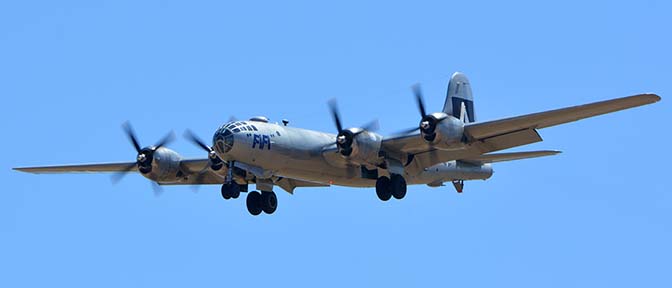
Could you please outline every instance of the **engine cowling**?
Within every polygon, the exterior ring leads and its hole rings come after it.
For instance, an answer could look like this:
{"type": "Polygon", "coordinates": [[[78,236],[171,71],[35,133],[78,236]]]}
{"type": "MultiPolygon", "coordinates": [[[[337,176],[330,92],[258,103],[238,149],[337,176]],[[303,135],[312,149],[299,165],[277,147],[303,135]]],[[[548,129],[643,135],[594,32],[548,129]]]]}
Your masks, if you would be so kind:
{"type": "Polygon", "coordinates": [[[446,148],[462,142],[464,130],[464,123],[456,118],[441,112],[425,115],[420,123],[420,129],[423,138],[426,142],[437,146],[446,148]]]}
{"type": "Polygon", "coordinates": [[[374,165],[378,164],[380,158],[379,155],[380,148],[382,144],[382,136],[372,132],[362,130],[358,128],[350,128],[342,131],[337,138],[337,145],[339,149],[339,153],[346,159],[352,162],[363,164],[367,163],[374,165]]]}
{"type": "Polygon", "coordinates": [[[143,176],[151,180],[159,182],[177,182],[181,177],[181,173],[180,166],[181,156],[176,152],[167,148],[161,147],[149,153],[140,153],[147,159],[138,163],[138,169],[143,176]]]}

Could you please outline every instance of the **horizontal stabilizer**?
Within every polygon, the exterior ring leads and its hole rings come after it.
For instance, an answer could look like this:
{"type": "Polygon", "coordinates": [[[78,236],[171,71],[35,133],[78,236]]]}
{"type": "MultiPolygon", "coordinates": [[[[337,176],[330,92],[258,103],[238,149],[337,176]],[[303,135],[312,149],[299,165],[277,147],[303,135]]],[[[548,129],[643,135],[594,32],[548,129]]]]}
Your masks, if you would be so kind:
{"type": "Polygon", "coordinates": [[[541,151],[513,152],[507,153],[499,153],[487,154],[467,159],[463,159],[459,161],[462,161],[476,163],[490,163],[508,161],[525,159],[532,158],[555,155],[561,153],[560,151],[550,150],[543,150],[541,151]]]}

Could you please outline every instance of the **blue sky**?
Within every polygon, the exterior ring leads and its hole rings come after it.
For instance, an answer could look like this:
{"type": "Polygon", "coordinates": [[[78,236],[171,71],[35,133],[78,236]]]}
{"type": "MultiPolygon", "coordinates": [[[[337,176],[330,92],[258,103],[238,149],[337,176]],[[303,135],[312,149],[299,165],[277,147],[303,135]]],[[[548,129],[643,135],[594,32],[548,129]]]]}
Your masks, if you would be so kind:
{"type": "MultiPolygon", "coordinates": [[[[301,287],[387,286],[524,287],[671,287],[672,199],[668,178],[671,75],[670,4],[664,1],[601,2],[583,1],[539,2],[411,1],[404,3],[358,1],[269,3],[202,1],[5,1],[0,4],[0,112],[3,133],[0,205],[0,286],[150,287],[271,285],[301,287]],[[135,174],[112,186],[108,175],[29,175],[9,170],[16,166],[103,161],[130,161],[135,153],[120,129],[121,122],[131,120],[144,146],[151,144],[173,128],[179,135],[188,127],[206,139],[233,114],[240,119],[263,114],[276,121],[287,117],[294,126],[334,131],[325,101],[337,97],[346,126],[356,126],[378,117],[383,135],[417,124],[417,113],[409,86],[422,83],[428,110],[440,111],[449,75],[458,70],[467,73],[472,83],[478,120],[486,120],[647,92],[659,93],[664,99],[657,104],[540,131],[545,141],[516,150],[562,149],[560,156],[498,164],[491,180],[468,182],[461,196],[450,187],[412,186],[404,201],[379,202],[373,189],[333,188],[297,190],[294,196],[279,192],[279,209],[273,216],[251,217],[245,209],[244,200],[223,201],[216,186],[205,186],[195,193],[188,187],[169,187],[156,199],[147,180],[135,174]]],[[[182,139],[169,146],[185,156],[203,156],[201,151],[182,139]]]]}

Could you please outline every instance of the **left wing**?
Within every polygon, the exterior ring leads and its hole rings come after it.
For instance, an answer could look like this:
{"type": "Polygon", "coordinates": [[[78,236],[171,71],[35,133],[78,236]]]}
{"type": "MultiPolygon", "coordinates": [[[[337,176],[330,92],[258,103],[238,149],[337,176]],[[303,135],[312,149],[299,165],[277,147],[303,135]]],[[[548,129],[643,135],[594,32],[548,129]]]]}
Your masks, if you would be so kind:
{"type": "MultiPolygon", "coordinates": [[[[116,163],[98,163],[67,165],[42,166],[38,167],[25,167],[13,168],[13,170],[36,174],[80,173],[105,173],[126,172],[131,173],[138,172],[138,169],[133,169],[137,162],[118,162],[116,163]]],[[[223,167],[219,174],[207,168],[209,161],[208,159],[186,159],[180,161],[180,168],[186,177],[177,182],[156,182],[162,185],[197,185],[220,184],[224,183],[224,179],[221,175],[226,173],[227,166],[223,167]]],[[[283,177],[278,177],[273,183],[290,193],[293,193],[294,189],[300,187],[328,187],[331,185],[283,177]]],[[[235,177],[242,181],[247,181],[245,178],[234,174],[235,177]]]]}
{"type": "Polygon", "coordinates": [[[31,167],[27,167],[13,168],[13,170],[36,174],[63,173],[87,173],[110,172],[137,172],[137,170],[133,169],[129,171],[129,167],[136,165],[136,162],[119,162],[117,163],[96,163],[88,164],[66,165],[31,167]]]}

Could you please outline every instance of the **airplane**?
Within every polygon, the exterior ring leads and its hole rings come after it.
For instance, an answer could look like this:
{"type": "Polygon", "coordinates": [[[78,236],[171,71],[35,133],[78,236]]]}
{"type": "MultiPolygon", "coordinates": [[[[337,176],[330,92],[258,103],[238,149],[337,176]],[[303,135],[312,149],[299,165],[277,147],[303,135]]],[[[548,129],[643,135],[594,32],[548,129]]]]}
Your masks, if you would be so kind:
{"type": "Polygon", "coordinates": [[[424,184],[430,187],[439,187],[450,181],[459,194],[463,191],[465,180],[489,179],[493,173],[492,163],[554,155],[561,152],[552,150],[491,153],[498,151],[543,141],[537,130],[595,116],[658,102],[662,98],[655,94],[642,94],[554,110],[483,122],[476,121],[474,102],[470,82],[463,73],[457,72],[450,77],[444,106],[440,112],[427,113],[420,87],[415,85],[413,90],[420,117],[418,126],[388,137],[375,133],[378,125],[375,121],[361,127],[344,128],[335,100],[328,104],[336,127],[336,133],[323,132],[291,127],[285,119],[282,124],[272,123],[266,117],[258,116],[245,121],[231,120],[216,129],[210,146],[188,129],[183,136],[208,154],[205,158],[185,159],[165,146],[175,138],[172,132],[154,145],[142,147],[129,123],[122,125],[137,154],[135,162],[105,163],[13,168],[15,170],[32,173],[114,172],[113,179],[117,180],[130,172],[137,172],[159,185],[197,185],[214,184],[221,185],[221,194],[224,199],[237,199],[241,192],[247,192],[246,205],[250,215],[273,214],[279,205],[273,189],[278,186],[292,195],[296,187],[327,187],[333,185],[353,187],[375,187],[377,197],[383,201],[405,198],[408,185],[424,184]],[[255,185],[256,190],[251,190],[249,185],[255,185]]]}

